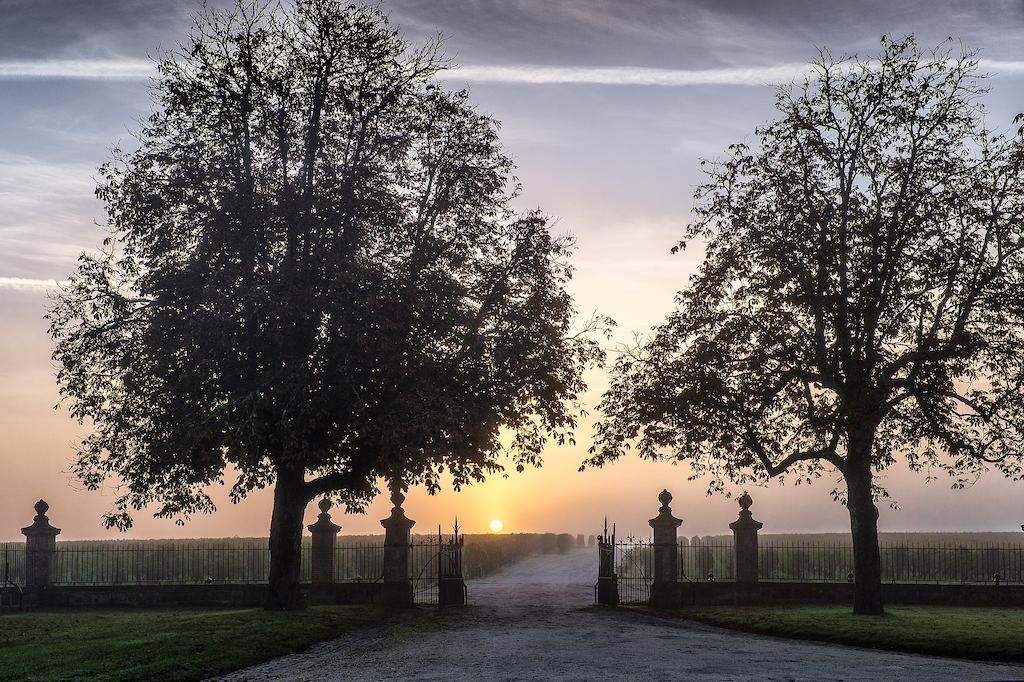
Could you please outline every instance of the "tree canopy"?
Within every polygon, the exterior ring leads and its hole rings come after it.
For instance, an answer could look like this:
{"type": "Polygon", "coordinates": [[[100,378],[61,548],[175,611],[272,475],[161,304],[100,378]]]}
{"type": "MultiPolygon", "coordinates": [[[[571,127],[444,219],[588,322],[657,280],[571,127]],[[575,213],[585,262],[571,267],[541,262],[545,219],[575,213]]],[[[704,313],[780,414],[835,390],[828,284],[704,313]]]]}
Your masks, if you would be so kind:
{"type": "MultiPolygon", "coordinates": [[[[320,0],[301,0],[287,8],[243,1],[228,11],[208,9],[198,16],[188,41],[159,59],[152,87],[154,110],[138,132],[136,149],[120,152],[103,169],[97,193],[107,207],[109,234],[100,253],[85,254],[49,313],[60,392],[74,416],[94,428],[80,447],[73,471],[92,490],[111,479],[121,487],[106,524],[126,529],[134,511],[155,503],[157,516],[181,519],[214,508],[207,488],[238,472],[230,494],[236,501],[252,490],[276,484],[275,520],[279,502],[289,508],[287,535],[297,541],[304,505],[318,494],[333,494],[356,510],[371,497],[381,475],[436,490],[446,470],[457,486],[502,470],[504,454],[519,466],[538,463],[545,440],[571,438],[584,365],[602,358],[594,337],[573,332],[574,306],[568,291],[572,238],[554,236],[542,212],[517,213],[512,206],[519,193],[512,163],[499,144],[497,121],[474,110],[467,92],[446,90],[433,77],[448,65],[435,41],[417,49],[406,42],[379,8],[320,0]]],[[[598,330],[606,321],[596,317],[585,329],[598,330]]]]}
{"type": "Polygon", "coordinates": [[[885,38],[878,58],[834,57],[825,51],[806,80],[778,88],[777,119],[755,130],[756,143],[732,145],[728,158],[707,165],[707,181],[696,192],[695,218],[676,250],[692,244],[705,248],[704,262],[677,299],[677,310],[643,343],[618,359],[588,464],[601,465],[635,447],[641,457],[685,460],[696,475],[710,475],[712,491],[789,475],[806,482],[827,473],[846,480],[834,493],[849,505],[857,550],[858,612],[880,612],[874,498],[884,493],[874,476],[902,458],[913,471],[947,471],[958,486],[990,467],[1020,479],[1024,412],[1024,270],[1024,193],[1021,139],[990,132],[981,100],[987,89],[975,52],[945,44],[924,54],[912,38],[885,38]]]}

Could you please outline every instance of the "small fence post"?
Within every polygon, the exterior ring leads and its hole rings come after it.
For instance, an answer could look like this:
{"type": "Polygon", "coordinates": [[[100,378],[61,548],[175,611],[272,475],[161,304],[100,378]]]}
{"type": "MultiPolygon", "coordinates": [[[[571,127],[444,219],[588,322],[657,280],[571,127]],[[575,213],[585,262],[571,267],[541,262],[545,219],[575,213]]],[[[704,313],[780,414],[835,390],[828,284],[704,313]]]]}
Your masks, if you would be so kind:
{"type": "Polygon", "coordinates": [[[21,529],[26,538],[26,565],[25,588],[27,606],[39,603],[41,592],[51,586],[51,574],[54,564],[56,536],[62,531],[52,526],[46,514],[50,506],[42,499],[33,505],[36,512],[32,525],[21,529]]]}
{"type": "Polygon", "coordinates": [[[735,579],[737,586],[752,586],[758,584],[759,577],[758,554],[758,531],[763,527],[762,523],[753,519],[750,509],[753,500],[745,491],[738,501],[741,509],[737,520],[729,524],[734,534],[735,569],[735,579]]]}
{"type": "Polygon", "coordinates": [[[341,529],[337,524],[333,523],[329,512],[333,505],[329,499],[323,498],[318,504],[320,511],[317,521],[307,527],[311,534],[311,600],[316,603],[333,603],[336,599],[334,593],[336,549],[336,538],[341,529]]]}
{"type": "Polygon", "coordinates": [[[385,530],[383,578],[384,582],[382,598],[384,605],[396,607],[412,607],[414,599],[410,570],[411,540],[411,529],[416,522],[406,517],[402,505],[405,499],[398,482],[391,484],[391,499],[393,506],[389,518],[380,521],[385,530]]]}
{"type": "Polygon", "coordinates": [[[665,489],[658,496],[661,503],[658,516],[648,521],[653,530],[654,536],[653,550],[654,554],[654,580],[651,588],[650,605],[655,608],[674,608],[679,606],[681,602],[679,579],[680,570],[677,531],[683,521],[672,515],[669,505],[673,498],[669,490],[665,489]]]}
{"type": "Polygon", "coordinates": [[[607,518],[605,518],[603,533],[596,540],[598,549],[599,563],[598,581],[596,587],[596,600],[599,605],[612,606],[617,606],[619,602],[618,587],[618,580],[615,570],[615,535],[614,526],[611,534],[609,535],[607,523],[607,518]]]}

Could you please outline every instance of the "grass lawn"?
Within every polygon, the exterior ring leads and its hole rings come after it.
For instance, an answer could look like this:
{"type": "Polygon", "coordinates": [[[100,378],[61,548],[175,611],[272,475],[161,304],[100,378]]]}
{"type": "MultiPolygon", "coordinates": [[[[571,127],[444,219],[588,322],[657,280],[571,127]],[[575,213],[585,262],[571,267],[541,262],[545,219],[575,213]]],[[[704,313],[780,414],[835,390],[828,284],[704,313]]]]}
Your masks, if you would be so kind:
{"type": "Polygon", "coordinates": [[[854,616],[849,607],[827,606],[792,606],[788,607],[726,607],[692,608],[682,612],[683,617],[723,627],[779,636],[826,641],[867,647],[983,660],[1024,661],[1024,608],[970,608],[915,606],[889,606],[884,616],[854,616]]]}
{"type": "Polygon", "coordinates": [[[267,612],[261,609],[179,609],[42,611],[0,615],[0,679],[7,680],[196,680],[227,672],[280,655],[300,651],[317,642],[363,627],[378,624],[386,620],[383,610],[367,606],[329,606],[290,612],[267,612]]]}

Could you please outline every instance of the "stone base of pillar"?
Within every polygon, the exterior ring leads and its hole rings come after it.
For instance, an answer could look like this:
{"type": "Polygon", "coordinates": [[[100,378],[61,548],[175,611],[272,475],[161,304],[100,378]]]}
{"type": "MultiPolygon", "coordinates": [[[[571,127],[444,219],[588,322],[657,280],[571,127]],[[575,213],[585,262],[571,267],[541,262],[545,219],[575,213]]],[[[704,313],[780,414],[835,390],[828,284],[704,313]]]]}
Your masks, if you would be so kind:
{"type": "Polygon", "coordinates": [[[601,605],[610,606],[617,606],[619,602],[617,575],[608,577],[599,577],[597,584],[597,603],[601,605]]]}
{"type": "Polygon", "coordinates": [[[23,609],[32,609],[38,607],[42,601],[40,589],[24,589],[21,594],[21,598],[20,607],[23,609]]]}
{"type": "Polygon", "coordinates": [[[680,608],[682,601],[681,596],[680,583],[673,581],[657,581],[652,584],[649,604],[652,608],[661,609],[671,609],[680,608]]]}
{"type": "Polygon", "coordinates": [[[337,603],[336,589],[334,583],[328,584],[310,584],[308,602],[311,605],[332,605],[337,603]]]}
{"type": "Polygon", "coordinates": [[[384,582],[381,594],[382,605],[393,608],[411,608],[414,604],[413,587],[411,581],[404,581],[384,582]]]}
{"type": "Polygon", "coordinates": [[[466,604],[466,587],[464,579],[460,578],[442,578],[439,583],[439,606],[443,607],[448,606],[461,606],[466,604]]]}

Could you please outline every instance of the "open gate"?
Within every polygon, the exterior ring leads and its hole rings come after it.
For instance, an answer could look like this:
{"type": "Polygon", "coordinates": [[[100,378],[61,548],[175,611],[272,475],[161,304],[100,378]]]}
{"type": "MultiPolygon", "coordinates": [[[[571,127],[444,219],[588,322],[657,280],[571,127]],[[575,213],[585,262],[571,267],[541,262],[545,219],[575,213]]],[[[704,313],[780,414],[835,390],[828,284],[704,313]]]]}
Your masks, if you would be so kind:
{"type": "Polygon", "coordinates": [[[446,537],[439,526],[437,535],[413,540],[410,547],[411,571],[414,603],[420,605],[437,605],[441,606],[464,605],[467,600],[467,592],[462,569],[462,552],[464,545],[464,536],[460,534],[457,519],[452,534],[446,537]]]}

